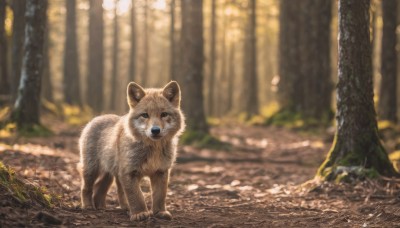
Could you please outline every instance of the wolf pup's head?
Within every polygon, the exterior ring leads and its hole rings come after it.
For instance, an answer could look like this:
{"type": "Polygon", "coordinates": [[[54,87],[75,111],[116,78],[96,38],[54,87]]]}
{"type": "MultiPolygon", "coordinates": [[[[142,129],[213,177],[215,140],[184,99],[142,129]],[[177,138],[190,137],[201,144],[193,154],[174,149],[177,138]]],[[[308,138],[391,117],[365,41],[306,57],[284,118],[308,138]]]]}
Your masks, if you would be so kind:
{"type": "Polygon", "coordinates": [[[185,126],[184,117],[180,109],[181,94],[179,85],[174,80],[161,89],[144,89],[139,85],[134,82],[129,82],[127,89],[127,98],[130,109],[128,116],[128,121],[130,132],[135,138],[146,141],[149,139],[153,141],[165,140],[169,140],[175,136],[181,134],[185,126]]]}

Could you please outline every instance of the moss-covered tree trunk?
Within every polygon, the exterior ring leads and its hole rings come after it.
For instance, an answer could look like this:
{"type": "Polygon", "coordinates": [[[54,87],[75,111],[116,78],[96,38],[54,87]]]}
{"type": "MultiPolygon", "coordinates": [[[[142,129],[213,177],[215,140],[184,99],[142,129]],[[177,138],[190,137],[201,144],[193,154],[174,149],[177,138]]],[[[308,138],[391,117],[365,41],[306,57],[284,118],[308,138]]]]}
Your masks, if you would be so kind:
{"type": "Polygon", "coordinates": [[[24,52],[20,84],[19,86],[17,99],[11,115],[12,121],[17,123],[18,128],[23,129],[30,129],[32,126],[40,124],[39,117],[40,96],[41,86],[41,78],[42,74],[44,53],[43,54],[46,25],[47,0],[28,0],[26,6],[27,8],[25,17],[26,21],[24,52]]]}
{"type": "Polygon", "coordinates": [[[182,53],[181,74],[179,80],[182,90],[182,107],[186,115],[187,121],[187,130],[204,133],[208,133],[208,126],[205,118],[203,92],[203,65],[204,61],[203,38],[203,0],[182,0],[181,3],[182,10],[181,11],[182,14],[181,18],[182,22],[181,33],[181,49],[182,53]]]}
{"type": "Polygon", "coordinates": [[[382,77],[379,100],[379,107],[378,111],[380,119],[395,122],[397,121],[397,61],[396,44],[397,38],[396,34],[397,20],[397,10],[398,0],[382,0],[382,15],[383,23],[382,40],[381,63],[381,73],[382,77]]]}
{"type": "Polygon", "coordinates": [[[389,176],[395,176],[396,172],[388,158],[387,154],[380,141],[377,131],[376,113],[374,108],[373,97],[372,67],[370,38],[369,27],[369,14],[370,0],[339,0],[339,55],[337,97],[337,132],[330,152],[326,160],[319,169],[318,174],[328,180],[336,178],[340,166],[349,167],[361,167],[375,171],[382,175],[389,176]]]}

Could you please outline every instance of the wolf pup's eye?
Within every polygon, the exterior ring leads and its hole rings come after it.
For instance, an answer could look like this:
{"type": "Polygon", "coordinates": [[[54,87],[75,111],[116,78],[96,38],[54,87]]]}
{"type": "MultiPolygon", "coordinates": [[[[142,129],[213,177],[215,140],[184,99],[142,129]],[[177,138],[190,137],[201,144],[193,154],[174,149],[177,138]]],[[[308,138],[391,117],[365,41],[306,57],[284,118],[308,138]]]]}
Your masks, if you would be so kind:
{"type": "Polygon", "coordinates": [[[161,114],[161,118],[167,117],[169,114],[166,112],[162,112],[161,114]]]}
{"type": "Polygon", "coordinates": [[[146,118],[150,118],[149,117],[148,113],[143,113],[139,115],[141,116],[140,117],[146,118]]]}

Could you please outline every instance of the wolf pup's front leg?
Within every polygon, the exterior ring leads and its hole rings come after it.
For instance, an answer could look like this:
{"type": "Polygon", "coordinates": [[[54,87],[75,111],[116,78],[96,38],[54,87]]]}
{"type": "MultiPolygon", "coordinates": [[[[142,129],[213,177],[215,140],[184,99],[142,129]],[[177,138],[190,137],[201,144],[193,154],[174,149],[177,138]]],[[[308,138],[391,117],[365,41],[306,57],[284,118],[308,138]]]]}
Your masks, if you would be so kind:
{"type": "Polygon", "coordinates": [[[152,213],[148,211],[143,194],[140,187],[140,181],[143,176],[137,172],[133,172],[129,174],[120,174],[118,178],[119,178],[127,200],[130,213],[130,221],[137,221],[144,220],[150,217],[152,213]]]}
{"type": "Polygon", "coordinates": [[[168,184],[169,178],[169,170],[165,170],[167,171],[158,171],[152,175],[150,177],[151,181],[152,195],[152,210],[155,217],[168,220],[172,219],[171,213],[166,210],[165,202],[168,184]]]}

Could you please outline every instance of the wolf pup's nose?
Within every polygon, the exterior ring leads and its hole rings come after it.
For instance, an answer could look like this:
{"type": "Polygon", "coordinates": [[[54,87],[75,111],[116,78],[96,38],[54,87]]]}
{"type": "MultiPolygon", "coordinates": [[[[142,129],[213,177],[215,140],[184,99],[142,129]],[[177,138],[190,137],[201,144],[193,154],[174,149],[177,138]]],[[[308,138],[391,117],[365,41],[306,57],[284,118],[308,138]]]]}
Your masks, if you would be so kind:
{"type": "Polygon", "coordinates": [[[151,129],[151,133],[154,135],[158,135],[160,132],[160,128],[158,127],[152,127],[151,129]]]}

